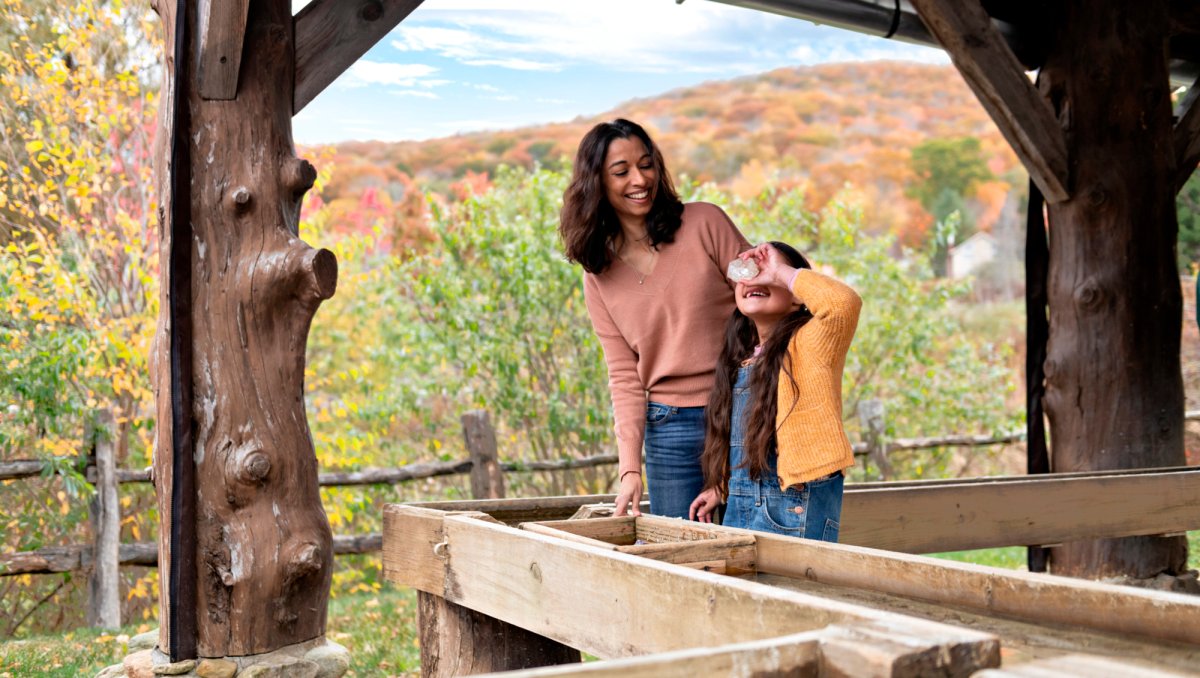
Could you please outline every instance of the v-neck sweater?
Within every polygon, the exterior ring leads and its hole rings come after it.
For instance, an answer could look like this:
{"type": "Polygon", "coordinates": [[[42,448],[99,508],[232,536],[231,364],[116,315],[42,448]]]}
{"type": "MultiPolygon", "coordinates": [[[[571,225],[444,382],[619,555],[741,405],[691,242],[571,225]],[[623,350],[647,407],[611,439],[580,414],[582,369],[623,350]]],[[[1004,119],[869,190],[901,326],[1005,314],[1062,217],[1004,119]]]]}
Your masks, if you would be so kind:
{"type": "Polygon", "coordinates": [[[619,474],[641,470],[647,400],[677,407],[705,406],[712,386],[724,328],[735,306],[734,285],[725,275],[726,264],[751,246],[721,208],[709,203],[687,203],[673,242],[660,244],[654,268],[644,276],[615,256],[603,273],[584,273],[585,300],[593,326],[603,348],[608,371],[619,458],[619,474]]]}

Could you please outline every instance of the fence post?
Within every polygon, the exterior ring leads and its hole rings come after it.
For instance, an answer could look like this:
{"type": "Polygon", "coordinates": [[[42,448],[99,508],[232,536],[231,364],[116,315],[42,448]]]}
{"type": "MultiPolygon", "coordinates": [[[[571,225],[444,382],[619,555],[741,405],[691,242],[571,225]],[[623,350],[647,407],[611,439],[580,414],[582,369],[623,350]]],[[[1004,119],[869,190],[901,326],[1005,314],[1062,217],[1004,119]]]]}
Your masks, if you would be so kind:
{"type": "Polygon", "coordinates": [[[473,410],[462,415],[461,419],[465,442],[472,465],[470,475],[472,494],[475,499],[491,499],[504,498],[505,494],[503,475],[498,460],[496,435],[487,410],[473,410]]]}
{"type": "Polygon", "coordinates": [[[93,461],[96,470],[95,493],[90,504],[90,516],[95,538],[91,562],[87,619],[89,626],[103,628],[118,628],[121,622],[119,563],[120,512],[113,436],[116,430],[112,412],[106,409],[99,412],[93,438],[93,461]]]}
{"type": "Polygon", "coordinates": [[[858,404],[858,415],[868,449],[868,460],[875,463],[880,471],[881,479],[886,481],[894,474],[887,456],[887,445],[885,437],[885,406],[880,400],[863,400],[858,404]]]}

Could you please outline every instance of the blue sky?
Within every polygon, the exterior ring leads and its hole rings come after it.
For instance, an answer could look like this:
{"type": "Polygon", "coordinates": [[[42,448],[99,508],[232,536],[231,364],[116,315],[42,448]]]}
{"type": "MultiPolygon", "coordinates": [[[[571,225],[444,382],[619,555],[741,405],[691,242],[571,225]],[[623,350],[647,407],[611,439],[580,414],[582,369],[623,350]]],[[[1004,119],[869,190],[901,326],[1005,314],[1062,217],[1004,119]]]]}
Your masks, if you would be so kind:
{"type": "MultiPolygon", "coordinates": [[[[306,145],[351,140],[416,140],[569,120],[610,110],[622,102],[710,80],[722,80],[783,67],[820,63],[888,59],[949,63],[940,51],[705,0],[530,0],[427,0],[309,105],[294,120],[295,141],[306,145]]],[[[296,10],[306,4],[302,0],[292,3],[296,10]]]]}

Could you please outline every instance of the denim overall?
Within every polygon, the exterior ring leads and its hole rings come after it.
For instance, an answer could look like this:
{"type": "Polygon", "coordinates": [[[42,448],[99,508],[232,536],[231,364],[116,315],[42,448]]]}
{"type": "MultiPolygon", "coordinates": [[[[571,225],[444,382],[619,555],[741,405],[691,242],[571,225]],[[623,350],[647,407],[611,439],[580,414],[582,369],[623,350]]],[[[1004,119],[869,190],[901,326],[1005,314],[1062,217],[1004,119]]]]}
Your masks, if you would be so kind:
{"type": "Polygon", "coordinates": [[[805,483],[801,489],[791,488],[782,491],[777,474],[777,453],[769,454],[768,465],[757,481],[751,478],[747,468],[743,468],[746,417],[750,393],[750,378],[753,364],[739,368],[733,392],[728,498],[723,525],[833,542],[838,540],[844,478],[841,472],[805,483]]]}

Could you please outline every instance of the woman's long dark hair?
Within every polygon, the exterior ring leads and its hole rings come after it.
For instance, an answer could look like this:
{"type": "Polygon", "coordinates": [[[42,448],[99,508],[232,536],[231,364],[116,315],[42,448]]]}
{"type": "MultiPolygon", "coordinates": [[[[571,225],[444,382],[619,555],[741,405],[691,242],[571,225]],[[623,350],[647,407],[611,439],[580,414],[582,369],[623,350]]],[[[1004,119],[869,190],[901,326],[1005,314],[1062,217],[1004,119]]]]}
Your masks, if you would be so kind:
{"type": "MultiPolygon", "coordinates": [[[[778,381],[782,372],[795,384],[788,348],[792,336],[813,317],[807,307],[802,306],[781,319],[766,339],[751,375],[749,403],[745,417],[745,434],[744,438],[745,464],[751,478],[756,479],[769,467],[768,461],[776,446],[776,419],[778,400],[778,381]]],[[[753,355],[755,346],[760,341],[753,321],[736,308],[726,326],[724,342],[716,368],[715,381],[706,409],[706,435],[702,461],[705,477],[705,489],[722,487],[728,479],[732,420],[733,388],[739,367],[753,355]]],[[[780,242],[770,242],[796,268],[812,268],[806,258],[791,246],[780,242]]]]}
{"type": "Polygon", "coordinates": [[[644,129],[636,123],[621,118],[596,125],[581,140],[575,160],[572,179],[565,192],[560,218],[559,231],[567,260],[581,264],[589,273],[601,273],[612,262],[610,244],[622,231],[614,210],[607,199],[604,184],[605,160],[611,143],[617,139],[639,138],[651,156],[658,179],[654,192],[654,201],[646,218],[650,246],[672,242],[676,231],[680,227],[683,208],[659,149],[644,129]]]}

